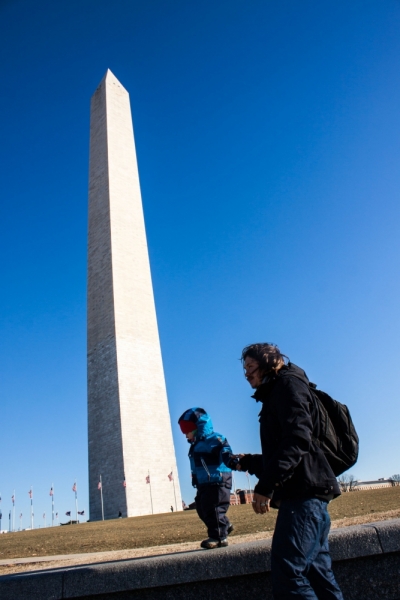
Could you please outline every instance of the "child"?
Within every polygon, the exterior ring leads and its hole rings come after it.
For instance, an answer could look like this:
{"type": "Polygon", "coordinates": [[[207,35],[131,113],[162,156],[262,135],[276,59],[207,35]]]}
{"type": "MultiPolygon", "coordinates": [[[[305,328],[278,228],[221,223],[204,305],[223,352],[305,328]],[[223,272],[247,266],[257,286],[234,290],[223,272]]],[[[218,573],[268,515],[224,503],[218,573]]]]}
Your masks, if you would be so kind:
{"type": "Polygon", "coordinates": [[[209,549],[228,546],[227,535],[233,531],[233,527],[226,515],[230,502],[230,492],[232,485],[232,479],[231,468],[228,466],[232,457],[232,451],[226,438],[222,435],[213,431],[213,426],[210,418],[203,408],[191,408],[184,412],[178,422],[181,429],[190,444],[189,456],[192,475],[192,485],[198,489],[195,500],[197,513],[207,527],[209,537],[201,542],[201,547],[209,549]]]}

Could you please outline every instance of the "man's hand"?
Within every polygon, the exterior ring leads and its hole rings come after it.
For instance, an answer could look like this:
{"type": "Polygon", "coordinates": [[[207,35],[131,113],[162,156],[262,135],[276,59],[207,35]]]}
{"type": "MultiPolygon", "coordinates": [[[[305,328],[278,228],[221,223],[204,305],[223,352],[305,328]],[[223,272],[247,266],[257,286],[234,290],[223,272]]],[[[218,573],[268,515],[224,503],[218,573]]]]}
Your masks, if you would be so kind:
{"type": "Polygon", "coordinates": [[[252,504],[253,509],[256,514],[265,514],[265,513],[270,511],[270,498],[254,492],[252,504]]]}

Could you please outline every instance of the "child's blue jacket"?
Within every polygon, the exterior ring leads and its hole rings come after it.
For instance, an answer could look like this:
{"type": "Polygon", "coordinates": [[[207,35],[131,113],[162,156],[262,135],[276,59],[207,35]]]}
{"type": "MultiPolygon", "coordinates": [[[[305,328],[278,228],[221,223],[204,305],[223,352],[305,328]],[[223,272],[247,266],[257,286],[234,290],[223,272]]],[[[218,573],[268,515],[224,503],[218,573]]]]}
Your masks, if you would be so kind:
{"type": "Polygon", "coordinates": [[[196,438],[191,443],[189,455],[192,477],[192,485],[195,487],[206,485],[220,485],[231,489],[232,485],[232,472],[228,465],[232,454],[232,450],[226,438],[221,434],[213,431],[213,427],[212,422],[208,414],[201,408],[194,407],[186,411],[181,417],[179,421],[185,420],[192,421],[197,429],[196,438]]]}

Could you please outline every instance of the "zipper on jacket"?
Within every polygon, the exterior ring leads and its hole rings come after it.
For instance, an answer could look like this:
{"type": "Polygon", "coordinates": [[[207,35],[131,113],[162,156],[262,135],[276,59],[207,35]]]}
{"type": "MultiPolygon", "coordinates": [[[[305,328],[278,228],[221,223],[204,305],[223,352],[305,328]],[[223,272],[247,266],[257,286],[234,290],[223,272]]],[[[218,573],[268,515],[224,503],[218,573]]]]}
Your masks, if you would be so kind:
{"type": "Polygon", "coordinates": [[[201,461],[205,470],[208,475],[208,476],[210,482],[211,477],[210,473],[205,462],[203,458],[201,458],[201,461]]]}

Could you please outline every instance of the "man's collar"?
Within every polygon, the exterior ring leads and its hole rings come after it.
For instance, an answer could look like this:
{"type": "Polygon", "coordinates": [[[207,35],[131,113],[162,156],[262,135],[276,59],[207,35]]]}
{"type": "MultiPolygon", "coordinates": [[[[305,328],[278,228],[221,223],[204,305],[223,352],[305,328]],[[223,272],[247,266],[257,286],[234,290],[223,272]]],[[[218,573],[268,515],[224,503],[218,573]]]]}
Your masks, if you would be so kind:
{"type": "Polygon", "coordinates": [[[278,372],[270,371],[264,378],[260,386],[256,390],[252,396],[257,402],[259,401],[263,402],[271,389],[275,381],[283,372],[287,370],[288,367],[285,364],[278,372]]]}

